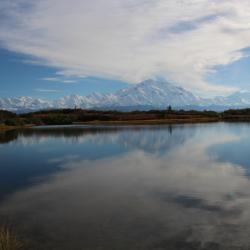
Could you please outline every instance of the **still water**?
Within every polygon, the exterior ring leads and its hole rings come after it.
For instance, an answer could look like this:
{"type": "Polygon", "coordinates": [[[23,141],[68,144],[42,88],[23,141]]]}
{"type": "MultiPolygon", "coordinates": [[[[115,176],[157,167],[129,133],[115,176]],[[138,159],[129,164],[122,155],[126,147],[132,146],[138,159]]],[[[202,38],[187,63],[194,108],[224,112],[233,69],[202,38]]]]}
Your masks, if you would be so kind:
{"type": "Polygon", "coordinates": [[[115,250],[164,250],[185,250],[250,249],[250,123],[215,123],[210,124],[149,126],[105,127],[44,127],[0,134],[0,224],[13,226],[28,242],[26,249],[39,250],[90,250],[94,249],[115,250]]]}

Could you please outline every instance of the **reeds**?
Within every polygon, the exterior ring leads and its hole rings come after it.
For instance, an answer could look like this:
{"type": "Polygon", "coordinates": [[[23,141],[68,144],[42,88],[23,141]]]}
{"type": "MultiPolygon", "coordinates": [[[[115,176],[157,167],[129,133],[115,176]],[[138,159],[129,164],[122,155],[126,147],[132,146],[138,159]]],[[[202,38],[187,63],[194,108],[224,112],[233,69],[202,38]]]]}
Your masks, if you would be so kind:
{"type": "Polygon", "coordinates": [[[0,250],[20,250],[23,248],[23,244],[22,240],[17,237],[11,230],[5,227],[0,227],[0,250]]]}

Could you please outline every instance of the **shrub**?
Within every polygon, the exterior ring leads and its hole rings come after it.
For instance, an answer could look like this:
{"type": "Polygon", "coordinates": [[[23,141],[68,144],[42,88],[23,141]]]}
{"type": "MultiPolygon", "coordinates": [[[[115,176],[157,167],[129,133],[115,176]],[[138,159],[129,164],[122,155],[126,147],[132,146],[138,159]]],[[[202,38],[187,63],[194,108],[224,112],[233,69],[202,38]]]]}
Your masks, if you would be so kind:
{"type": "Polygon", "coordinates": [[[5,121],[5,125],[12,126],[23,126],[24,125],[24,121],[22,119],[14,118],[12,119],[8,119],[5,121]]]}
{"type": "Polygon", "coordinates": [[[41,118],[42,122],[47,125],[63,125],[72,124],[73,121],[71,117],[66,115],[51,115],[41,118]]]}
{"type": "Polygon", "coordinates": [[[0,123],[2,123],[6,121],[4,120],[15,118],[16,116],[16,114],[8,111],[2,110],[0,110],[0,123]]]}

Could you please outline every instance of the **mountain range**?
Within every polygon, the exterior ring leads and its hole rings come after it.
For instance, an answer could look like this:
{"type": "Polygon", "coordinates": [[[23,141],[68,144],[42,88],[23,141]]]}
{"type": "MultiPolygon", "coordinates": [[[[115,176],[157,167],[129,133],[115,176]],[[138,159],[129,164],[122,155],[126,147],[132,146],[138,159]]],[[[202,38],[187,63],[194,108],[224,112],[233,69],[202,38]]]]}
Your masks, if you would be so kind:
{"type": "Polygon", "coordinates": [[[181,87],[172,84],[164,80],[156,80],[150,79],[127,88],[121,89],[114,93],[93,93],[87,96],[73,95],[67,96],[54,100],[50,100],[28,97],[0,98],[0,109],[18,112],[36,111],[37,110],[59,108],[70,108],[99,109],[133,110],[164,109],[170,105],[174,108],[191,109],[189,108],[195,109],[224,110],[230,108],[239,108],[250,107],[250,91],[244,91],[236,92],[226,97],[204,98],[200,97],[181,87]]]}

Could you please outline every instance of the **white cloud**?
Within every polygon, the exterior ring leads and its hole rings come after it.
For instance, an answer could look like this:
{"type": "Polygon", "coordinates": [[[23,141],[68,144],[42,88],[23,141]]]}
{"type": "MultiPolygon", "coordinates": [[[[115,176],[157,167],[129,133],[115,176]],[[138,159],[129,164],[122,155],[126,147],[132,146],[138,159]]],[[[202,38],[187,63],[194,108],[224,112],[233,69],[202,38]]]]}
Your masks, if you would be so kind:
{"type": "Polygon", "coordinates": [[[49,81],[56,82],[60,80],[56,77],[44,77],[46,78],[42,78],[41,80],[45,81],[49,81]]]}
{"type": "Polygon", "coordinates": [[[45,78],[41,78],[41,80],[46,81],[54,82],[67,83],[76,83],[77,81],[78,80],[69,79],[65,79],[61,77],[43,77],[45,78]]]}
{"type": "Polygon", "coordinates": [[[67,74],[83,76],[90,75],[121,79],[131,82],[136,82],[157,75],[163,76],[185,87],[201,91],[223,92],[231,89],[205,81],[205,77],[217,65],[226,65],[242,58],[245,54],[240,51],[250,45],[250,2],[246,0],[237,1],[233,0],[146,0],[76,0],[72,1],[62,0],[39,0],[35,1],[27,0],[19,1],[15,0],[10,3],[6,1],[0,2],[0,8],[4,10],[5,18],[0,27],[0,42],[9,49],[37,57],[44,63],[61,68],[67,74]]]}
{"type": "Polygon", "coordinates": [[[35,91],[40,92],[54,93],[61,92],[61,90],[49,89],[35,89],[35,91]]]}
{"type": "MultiPolygon", "coordinates": [[[[191,130],[187,128],[173,133],[169,138],[176,135],[182,143],[173,145],[164,154],[148,153],[134,148],[126,153],[98,159],[87,160],[76,155],[65,155],[61,158],[50,159],[49,163],[53,163],[64,171],[58,171],[41,182],[13,194],[0,206],[0,215],[16,219],[25,217],[25,228],[31,232],[39,225],[43,230],[44,238],[50,239],[52,248],[55,241],[57,245],[67,235],[66,240],[73,239],[83,239],[81,246],[85,248],[85,242],[92,235],[103,237],[103,230],[100,230],[100,220],[105,231],[105,239],[117,239],[121,242],[126,242],[120,232],[127,237],[127,232],[133,231],[139,224],[139,230],[134,239],[137,246],[142,246],[141,249],[151,248],[161,242],[169,242],[173,243],[173,239],[184,240],[181,242],[202,242],[204,246],[208,242],[216,242],[223,249],[229,249],[228,245],[237,246],[247,249],[250,243],[249,235],[250,227],[250,185],[246,169],[240,166],[229,162],[224,162],[211,152],[211,147],[221,144],[238,141],[245,133],[239,129],[236,136],[230,126],[215,126],[208,129],[192,129],[193,135],[183,142],[183,135],[191,130]],[[66,234],[61,230],[49,237],[53,231],[65,228],[65,220],[67,224],[66,234]],[[145,232],[154,236],[145,242],[145,232]],[[115,218],[115,224],[113,220],[108,218],[115,218]],[[234,235],[232,238],[232,227],[234,235]],[[114,230],[105,230],[110,228],[114,230]],[[155,232],[156,228],[160,230],[155,232]]],[[[121,146],[134,141],[137,146],[143,144],[145,139],[151,141],[153,135],[161,141],[169,141],[166,131],[153,131],[127,131],[127,136],[122,136],[126,131],[100,134],[91,134],[91,138],[87,136],[84,146],[90,142],[101,147],[115,143],[121,146]],[[134,135],[138,132],[144,134],[139,140],[134,140],[134,135]]],[[[52,135],[48,133],[49,140],[52,135]]],[[[86,132],[81,136],[85,138],[86,132]]],[[[43,147],[48,149],[47,144],[43,147]]]]}
{"type": "Polygon", "coordinates": [[[74,80],[62,80],[63,83],[76,83],[78,81],[74,80]]]}

